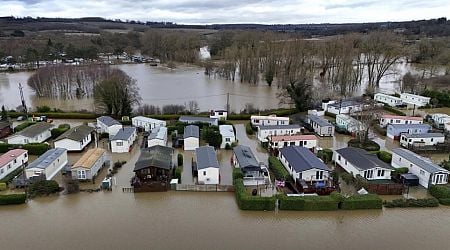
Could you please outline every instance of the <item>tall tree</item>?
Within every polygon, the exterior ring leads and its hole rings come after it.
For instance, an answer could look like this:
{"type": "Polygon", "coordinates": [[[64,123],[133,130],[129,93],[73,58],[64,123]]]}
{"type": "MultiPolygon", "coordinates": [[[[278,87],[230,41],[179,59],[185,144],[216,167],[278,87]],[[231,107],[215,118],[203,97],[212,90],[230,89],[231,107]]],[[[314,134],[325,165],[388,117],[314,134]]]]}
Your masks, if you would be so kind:
{"type": "Polygon", "coordinates": [[[7,112],[4,106],[5,105],[2,105],[1,112],[1,120],[3,121],[7,121],[8,117],[7,119],[7,112]]]}
{"type": "Polygon", "coordinates": [[[291,82],[286,88],[286,90],[290,97],[294,102],[297,109],[301,112],[307,111],[310,107],[312,100],[312,82],[306,78],[301,79],[297,80],[291,82]]]}

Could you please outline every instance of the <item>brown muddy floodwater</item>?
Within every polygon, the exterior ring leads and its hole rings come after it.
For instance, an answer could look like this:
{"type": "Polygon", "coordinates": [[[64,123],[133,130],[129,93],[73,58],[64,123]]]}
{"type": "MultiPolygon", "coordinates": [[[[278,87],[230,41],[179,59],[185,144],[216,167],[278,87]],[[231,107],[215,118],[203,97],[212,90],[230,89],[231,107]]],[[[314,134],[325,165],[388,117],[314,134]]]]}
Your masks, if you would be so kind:
{"type": "MultiPolygon", "coordinates": [[[[111,192],[85,193],[31,199],[26,205],[0,206],[0,221],[1,249],[368,249],[448,249],[450,226],[450,207],[419,209],[390,209],[362,211],[310,212],[291,211],[263,212],[242,211],[238,209],[233,193],[212,193],[173,191],[162,193],[123,193],[121,187],[128,187],[134,164],[139,154],[139,148],[136,144],[130,153],[111,155],[112,161],[123,160],[128,161],[116,176],[117,183],[111,192]]],[[[267,155],[256,143],[254,139],[246,136],[243,124],[236,124],[236,131],[240,143],[252,147],[261,161],[267,161],[267,155]]],[[[219,154],[220,163],[226,167],[220,170],[226,170],[231,152],[222,150],[219,154]]],[[[349,138],[339,137],[331,144],[342,145],[349,138]]],[[[71,163],[79,159],[80,153],[70,153],[69,159],[71,163]]],[[[101,147],[107,146],[100,142],[101,147]]],[[[382,197],[388,199],[393,197],[382,197]]]]}

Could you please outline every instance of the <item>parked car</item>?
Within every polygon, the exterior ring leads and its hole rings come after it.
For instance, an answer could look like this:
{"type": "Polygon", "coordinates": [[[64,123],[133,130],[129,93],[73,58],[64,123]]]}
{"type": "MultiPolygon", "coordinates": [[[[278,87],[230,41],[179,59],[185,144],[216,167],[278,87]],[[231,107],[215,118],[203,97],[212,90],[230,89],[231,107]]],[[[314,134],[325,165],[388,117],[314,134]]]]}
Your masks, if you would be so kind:
{"type": "Polygon", "coordinates": [[[18,121],[22,121],[26,120],[26,117],[24,116],[19,116],[15,119],[18,121]]]}

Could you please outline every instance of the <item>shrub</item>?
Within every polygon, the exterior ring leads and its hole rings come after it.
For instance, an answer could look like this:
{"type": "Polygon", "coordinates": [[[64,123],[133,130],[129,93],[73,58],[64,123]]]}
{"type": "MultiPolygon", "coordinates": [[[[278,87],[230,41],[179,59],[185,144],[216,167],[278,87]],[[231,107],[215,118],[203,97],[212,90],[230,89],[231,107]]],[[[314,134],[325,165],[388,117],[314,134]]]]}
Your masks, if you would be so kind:
{"type": "Polygon", "coordinates": [[[5,143],[0,143],[0,153],[5,153],[10,150],[13,149],[13,145],[5,143]]]}
{"type": "Polygon", "coordinates": [[[345,173],[341,173],[340,176],[343,181],[348,185],[354,182],[354,178],[352,174],[351,173],[343,172],[345,173]]]}
{"type": "Polygon", "coordinates": [[[104,138],[109,139],[109,134],[107,133],[102,133],[99,135],[99,139],[106,139],[104,138]]]}
{"type": "Polygon", "coordinates": [[[234,168],[233,166],[233,170],[232,174],[233,180],[239,179],[243,179],[244,176],[240,168],[234,168]]]}
{"type": "Polygon", "coordinates": [[[247,122],[245,125],[247,135],[253,135],[254,133],[253,126],[252,128],[251,122],[247,122]]]}
{"type": "Polygon", "coordinates": [[[182,169],[181,167],[177,167],[175,170],[175,178],[178,179],[179,183],[181,181],[182,173],[182,169]]]}
{"type": "Polygon", "coordinates": [[[229,114],[227,118],[229,120],[249,120],[251,116],[250,114],[229,114]]]}
{"type": "Polygon", "coordinates": [[[232,148],[232,147],[230,143],[226,143],[225,146],[225,150],[231,150],[232,148]]]}
{"type": "Polygon", "coordinates": [[[376,153],[378,158],[386,163],[390,164],[392,160],[392,154],[386,151],[380,151],[376,153]]]}
{"type": "Polygon", "coordinates": [[[26,199],[26,194],[10,194],[8,195],[0,195],[0,205],[21,204],[25,203],[26,199]]]}
{"type": "Polygon", "coordinates": [[[440,204],[448,206],[450,206],[450,198],[441,198],[438,200],[440,204]]]}
{"type": "Polygon", "coordinates": [[[409,172],[409,169],[407,167],[403,167],[401,168],[397,168],[393,170],[391,175],[404,174],[409,172]]]}
{"type": "Polygon", "coordinates": [[[450,198],[450,188],[446,186],[434,185],[433,185],[428,188],[429,193],[434,197],[438,199],[442,199],[442,198],[446,199],[450,198]]]}
{"type": "Polygon", "coordinates": [[[28,186],[28,191],[30,196],[33,197],[43,195],[48,195],[59,192],[60,190],[59,185],[56,181],[52,180],[40,180],[42,181],[38,181],[34,182],[28,186]]]}
{"type": "MultiPolygon", "coordinates": [[[[51,130],[51,135],[53,139],[56,139],[57,138],[64,133],[70,129],[70,124],[69,127],[64,127],[66,126],[61,127],[61,125],[57,128],[55,128],[51,130]]],[[[64,125],[63,123],[62,125],[64,125]]]]}
{"type": "Polygon", "coordinates": [[[426,198],[424,199],[396,199],[389,202],[385,201],[384,206],[389,208],[402,207],[438,207],[439,205],[439,201],[435,198],[426,198]]]}
{"type": "Polygon", "coordinates": [[[16,133],[32,125],[37,124],[34,122],[25,122],[19,125],[14,128],[14,132],[16,132],[16,133]]]}
{"type": "Polygon", "coordinates": [[[243,184],[243,179],[236,179],[234,181],[236,200],[238,205],[241,210],[252,210],[267,211],[271,211],[275,210],[276,197],[268,197],[250,196],[245,188],[243,184]]]}
{"type": "Polygon", "coordinates": [[[211,126],[209,127],[207,127],[203,128],[202,133],[202,139],[206,141],[209,145],[214,147],[216,148],[220,147],[220,146],[222,142],[222,136],[219,131],[217,126],[211,126]]]}
{"type": "Polygon", "coordinates": [[[39,155],[37,156],[44,154],[49,148],[49,144],[43,143],[29,143],[31,144],[27,144],[23,145],[23,149],[28,150],[28,154],[33,155],[39,155]]]}
{"type": "Polygon", "coordinates": [[[380,146],[375,142],[370,140],[361,142],[359,139],[350,139],[348,143],[348,147],[353,147],[360,148],[364,149],[368,151],[378,151],[380,150],[380,146]]]}
{"type": "Polygon", "coordinates": [[[124,163],[120,161],[118,161],[114,163],[113,168],[114,169],[118,169],[122,167],[124,163]]]}
{"type": "Polygon", "coordinates": [[[279,210],[286,210],[309,211],[323,211],[338,210],[339,200],[332,196],[309,196],[289,197],[285,195],[281,195],[279,198],[279,210]]]}
{"type": "Polygon", "coordinates": [[[2,182],[0,182],[0,191],[4,191],[8,188],[7,187],[6,183],[2,182]]]}
{"type": "Polygon", "coordinates": [[[178,166],[182,166],[183,164],[183,155],[180,153],[178,153],[177,158],[177,164],[178,166]]]}
{"type": "Polygon", "coordinates": [[[289,180],[291,179],[290,175],[283,165],[282,164],[277,157],[273,156],[269,156],[269,167],[272,172],[277,180],[289,180]]]}
{"type": "Polygon", "coordinates": [[[383,106],[384,110],[385,110],[392,113],[403,116],[407,116],[406,115],[405,113],[390,106],[386,104],[383,106]]]}
{"type": "Polygon", "coordinates": [[[317,156],[321,159],[326,163],[330,162],[332,160],[333,152],[331,149],[324,149],[320,151],[317,154],[317,156]]]}
{"type": "Polygon", "coordinates": [[[382,207],[382,201],[380,197],[378,195],[374,194],[368,194],[366,195],[360,195],[352,196],[347,198],[343,198],[341,204],[341,209],[347,210],[366,209],[381,209],[382,207]]]}
{"type": "Polygon", "coordinates": [[[46,113],[51,112],[51,108],[48,106],[45,105],[41,106],[37,106],[36,109],[37,112],[46,113]]]}

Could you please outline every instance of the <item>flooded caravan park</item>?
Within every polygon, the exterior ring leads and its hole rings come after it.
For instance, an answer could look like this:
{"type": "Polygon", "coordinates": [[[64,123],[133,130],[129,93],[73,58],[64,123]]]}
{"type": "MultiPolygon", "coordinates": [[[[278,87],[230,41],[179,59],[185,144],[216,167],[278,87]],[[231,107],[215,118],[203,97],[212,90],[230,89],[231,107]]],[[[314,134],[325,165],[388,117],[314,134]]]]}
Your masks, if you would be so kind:
{"type": "MultiPolygon", "coordinates": [[[[85,193],[36,198],[31,200],[26,205],[0,207],[0,225],[2,236],[2,249],[184,249],[390,249],[446,249],[448,245],[448,232],[450,228],[450,208],[443,206],[437,208],[417,209],[391,209],[359,211],[307,212],[297,211],[293,212],[285,211],[270,212],[242,211],[238,209],[233,193],[220,193],[172,191],[161,193],[123,193],[122,187],[128,187],[134,164],[140,151],[136,144],[131,153],[111,155],[113,161],[126,159],[126,163],[116,176],[116,184],[111,192],[85,193]]],[[[246,136],[244,124],[236,124],[237,136],[240,142],[253,148],[260,160],[267,161],[267,156],[254,139],[246,136]]],[[[231,168],[229,161],[230,151],[221,151],[219,157],[222,169],[231,168]]],[[[344,145],[349,136],[337,136],[332,145],[344,145]]],[[[71,153],[68,158],[72,162],[78,158],[79,154],[71,153]]],[[[331,142],[320,139],[319,146],[324,146],[331,142]]],[[[66,122],[75,125],[80,121],[66,122]]]]}

